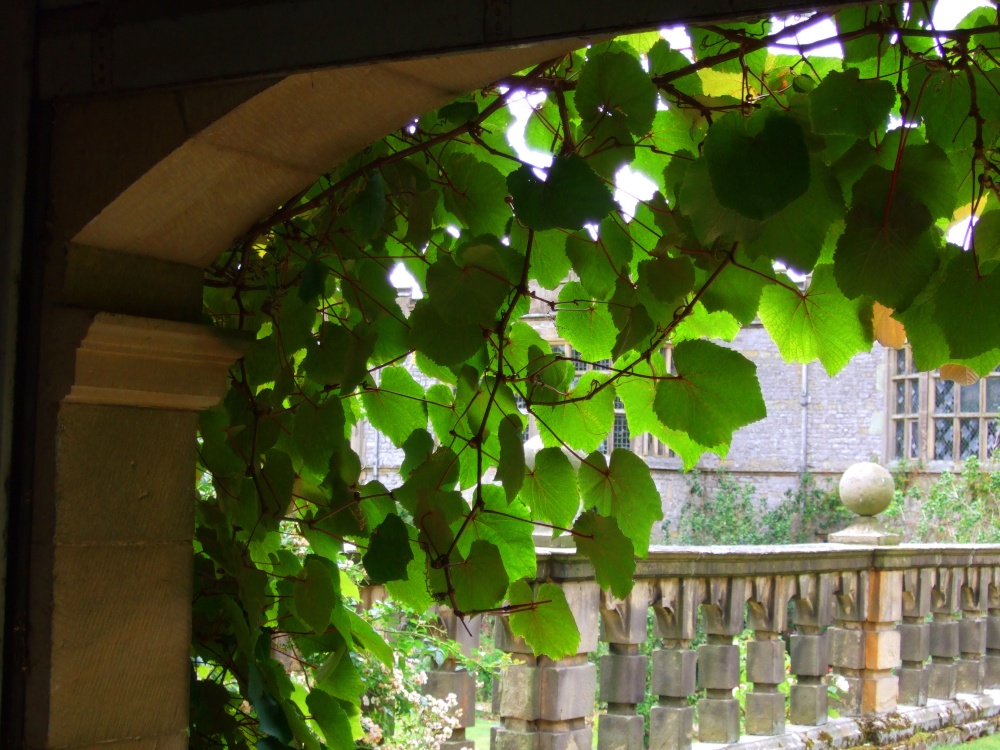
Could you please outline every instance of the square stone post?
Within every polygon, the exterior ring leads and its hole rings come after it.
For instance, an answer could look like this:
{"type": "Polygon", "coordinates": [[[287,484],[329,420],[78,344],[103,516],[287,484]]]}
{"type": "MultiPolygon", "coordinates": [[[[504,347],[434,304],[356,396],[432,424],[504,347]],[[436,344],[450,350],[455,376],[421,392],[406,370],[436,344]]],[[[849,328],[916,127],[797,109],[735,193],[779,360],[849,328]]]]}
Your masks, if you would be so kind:
{"type": "Polygon", "coordinates": [[[658,704],[650,709],[650,750],[686,750],[691,747],[694,723],[694,708],[687,699],[696,692],[697,653],[690,646],[696,634],[697,609],[701,596],[701,582],[695,579],[672,578],[660,580],[651,592],[655,622],[655,635],[662,640],[662,647],[653,652],[651,691],[659,697],[658,704]]]}
{"type": "Polygon", "coordinates": [[[607,712],[601,718],[598,730],[598,750],[644,750],[645,719],[637,713],[636,706],[645,699],[646,690],[647,657],[639,653],[639,646],[646,640],[647,618],[649,603],[649,585],[645,582],[637,582],[626,600],[617,600],[608,592],[601,592],[601,639],[609,644],[609,654],[601,656],[599,699],[608,703],[607,712]]]}
{"type": "Polygon", "coordinates": [[[491,732],[491,749],[499,750],[589,750],[592,746],[592,731],[586,722],[594,713],[596,689],[596,667],[588,661],[587,654],[597,649],[600,589],[595,581],[573,581],[560,583],[581,634],[577,655],[555,660],[543,656],[535,657],[525,642],[511,632],[506,617],[497,617],[497,646],[515,657],[515,665],[505,670],[495,684],[493,707],[502,723],[491,732]]]}
{"type": "Polygon", "coordinates": [[[958,666],[956,660],[960,653],[960,626],[956,615],[960,608],[960,597],[962,578],[962,570],[951,568],[937,568],[935,572],[935,583],[932,593],[932,606],[933,620],[930,625],[930,653],[932,658],[929,668],[929,685],[928,694],[930,698],[951,700],[957,693],[958,666]]]}
{"type": "Polygon", "coordinates": [[[785,730],[785,695],[778,691],[778,686],[785,681],[785,644],[780,635],[787,627],[787,616],[788,604],[794,589],[794,579],[788,576],[755,578],[752,582],[753,588],[748,605],[749,618],[755,639],[748,644],[746,672],[747,680],[753,683],[753,691],[746,695],[746,734],[773,736],[781,736],[785,730]]]}
{"type": "Polygon", "coordinates": [[[1000,568],[991,568],[991,580],[988,590],[988,613],[986,618],[987,636],[987,648],[985,674],[985,688],[1000,688],[1000,568]]]}
{"type": "MultiPolygon", "coordinates": [[[[466,729],[475,724],[476,676],[461,665],[455,658],[449,657],[436,669],[427,672],[427,681],[422,689],[423,693],[443,700],[450,694],[455,694],[460,713],[458,726],[453,731],[450,739],[441,744],[441,750],[459,750],[464,747],[475,748],[475,742],[466,739],[466,729]]],[[[441,626],[441,635],[456,643],[463,656],[470,658],[476,654],[479,646],[482,623],[482,615],[459,619],[449,607],[441,605],[438,609],[438,616],[441,626]]]]}
{"type": "Polygon", "coordinates": [[[832,578],[830,574],[809,574],[796,576],[797,589],[793,613],[796,629],[790,640],[791,671],[796,681],[790,688],[790,720],[793,724],[816,726],[825,724],[828,719],[828,691],[824,681],[829,665],[828,640],[824,630],[831,622],[832,578]]]}
{"type": "Polygon", "coordinates": [[[980,694],[984,691],[986,640],[987,636],[985,614],[988,598],[989,572],[975,567],[965,568],[964,577],[964,585],[961,590],[962,618],[959,625],[959,646],[960,654],[957,664],[957,692],[962,693],[980,694]]]}
{"type": "Polygon", "coordinates": [[[902,665],[897,671],[899,682],[899,703],[905,705],[926,706],[928,697],[929,671],[925,664],[930,655],[930,624],[926,622],[931,606],[931,591],[933,587],[934,571],[930,569],[919,569],[911,568],[903,572],[903,620],[898,627],[900,634],[900,653],[902,665]]]}
{"type": "Polygon", "coordinates": [[[736,743],[740,735],[740,707],[732,692],[740,685],[740,659],[739,648],[732,639],[743,631],[747,587],[744,578],[710,578],[707,584],[703,608],[707,642],[698,649],[698,687],[705,690],[705,695],[698,702],[698,735],[701,742],[736,743]]]}

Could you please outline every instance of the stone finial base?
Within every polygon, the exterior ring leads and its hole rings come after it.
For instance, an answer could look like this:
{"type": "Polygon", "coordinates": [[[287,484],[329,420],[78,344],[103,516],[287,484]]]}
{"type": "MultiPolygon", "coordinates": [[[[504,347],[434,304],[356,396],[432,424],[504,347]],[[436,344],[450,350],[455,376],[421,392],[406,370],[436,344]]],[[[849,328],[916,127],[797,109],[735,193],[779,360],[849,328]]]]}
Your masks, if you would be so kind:
{"type": "Polygon", "coordinates": [[[878,519],[874,516],[858,516],[849,528],[829,534],[828,541],[835,543],[874,546],[891,546],[900,544],[900,535],[886,530],[878,519]]]}

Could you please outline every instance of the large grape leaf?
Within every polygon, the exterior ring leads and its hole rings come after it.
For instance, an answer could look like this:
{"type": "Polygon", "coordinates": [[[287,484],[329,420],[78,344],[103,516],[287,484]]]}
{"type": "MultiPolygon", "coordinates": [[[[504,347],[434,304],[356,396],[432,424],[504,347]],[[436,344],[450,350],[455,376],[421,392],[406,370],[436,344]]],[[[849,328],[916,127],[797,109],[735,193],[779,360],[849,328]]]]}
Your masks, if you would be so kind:
{"type": "Polygon", "coordinates": [[[636,566],[632,542],[624,535],[615,519],[588,510],[578,518],[573,528],[575,542],[578,551],[589,559],[594,568],[596,581],[605,589],[609,589],[616,598],[624,599],[632,589],[634,582],[633,578],[636,566]]]}
{"type": "Polygon", "coordinates": [[[494,544],[500,551],[508,578],[512,580],[535,577],[537,566],[537,559],[532,535],[534,527],[531,521],[530,511],[519,501],[508,503],[503,492],[493,485],[484,485],[482,489],[483,507],[475,513],[465,534],[460,538],[457,548],[461,554],[466,555],[474,540],[481,539],[494,544]]]}
{"type": "Polygon", "coordinates": [[[848,298],[868,295],[889,308],[904,310],[927,283],[938,265],[937,242],[929,209],[901,187],[895,186],[892,173],[874,165],[855,185],[853,206],[846,216],[845,230],[836,244],[834,266],[837,284],[848,298]]]}
{"type": "Polygon", "coordinates": [[[555,158],[544,180],[538,179],[532,167],[525,165],[510,174],[507,179],[507,187],[513,200],[515,215],[522,224],[537,230],[544,230],[559,227],[567,229],[579,229],[588,223],[598,223],[614,209],[615,205],[610,188],[589,166],[581,156],[573,154],[555,158]]]}
{"type": "Polygon", "coordinates": [[[319,689],[312,689],[306,697],[306,703],[311,713],[312,717],[320,727],[326,741],[330,747],[350,747],[354,745],[354,740],[348,716],[338,699],[319,689]]]}
{"type": "Polygon", "coordinates": [[[330,457],[344,440],[345,417],[340,398],[330,397],[314,408],[310,403],[302,403],[295,413],[292,434],[292,443],[306,468],[322,479],[328,470],[330,457]]]}
{"type": "Polygon", "coordinates": [[[818,358],[830,376],[839,372],[856,353],[870,349],[872,341],[871,325],[866,325],[864,312],[867,307],[862,299],[848,300],[836,285],[832,265],[817,266],[807,289],[801,292],[788,278],[783,284],[770,285],[763,292],[759,312],[760,318],[785,361],[808,362],[818,358]]]}
{"type": "Polygon", "coordinates": [[[568,527],[579,510],[580,499],[576,473],[569,460],[560,448],[544,448],[536,454],[533,467],[529,469],[520,495],[525,504],[531,509],[533,519],[545,521],[562,528],[568,527]]]}
{"type": "Polygon", "coordinates": [[[592,451],[605,439],[612,429],[614,420],[614,392],[612,387],[597,388],[608,379],[608,375],[594,371],[585,372],[565,398],[555,398],[545,403],[534,402],[533,408],[544,444],[548,446],[566,445],[587,452],[592,451]]]}
{"type": "Polygon", "coordinates": [[[496,479],[502,483],[508,501],[512,501],[518,494],[524,482],[526,469],[523,436],[523,429],[518,417],[511,415],[505,418],[500,422],[498,432],[500,448],[500,454],[496,472],[496,479]]]}
{"type": "Polygon", "coordinates": [[[703,445],[716,445],[730,442],[733,430],[764,418],[766,410],[756,373],[756,366],[740,353],[706,341],[688,341],[677,345],[674,350],[674,362],[678,375],[657,382],[654,409],[665,426],[686,432],[694,440],[703,445]]]}
{"type": "Polygon", "coordinates": [[[580,644],[580,633],[563,591],[559,586],[549,583],[540,584],[534,593],[528,582],[522,580],[511,584],[508,593],[509,606],[519,608],[509,616],[509,625],[514,634],[522,637],[535,653],[557,659],[576,654],[580,644]]]}
{"type": "Polygon", "coordinates": [[[482,328],[477,325],[453,321],[440,313],[426,297],[417,303],[408,320],[410,326],[409,345],[439,365],[455,365],[467,359],[483,346],[484,342],[482,328]]]}
{"type": "Polygon", "coordinates": [[[816,132],[827,134],[851,135],[866,139],[871,133],[883,131],[888,123],[890,112],[895,102],[896,95],[892,84],[885,80],[859,80],[858,69],[849,68],[842,72],[831,71],[809,95],[810,114],[816,132]]]}
{"type": "Polygon", "coordinates": [[[507,190],[503,174],[492,165],[478,159],[469,153],[459,153],[447,163],[449,189],[444,191],[444,204],[474,235],[489,234],[501,236],[505,226],[510,217],[510,212],[505,201],[507,190]]]}
{"type": "Polygon", "coordinates": [[[581,353],[584,359],[594,361],[609,358],[618,332],[612,319],[607,303],[591,298],[578,281],[568,281],[559,293],[559,303],[555,319],[556,328],[561,336],[581,353]]]}
{"type": "Polygon", "coordinates": [[[410,546],[407,526],[398,515],[391,512],[373,532],[368,543],[368,548],[362,559],[369,579],[381,583],[405,578],[407,574],[407,566],[414,557],[410,546]]]}
{"type": "Polygon", "coordinates": [[[505,279],[506,273],[503,262],[494,247],[484,243],[466,249],[461,258],[462,266],[457,265],[449,256],[442,256],[428,269],[426,281],[429,299],[442,316],[456,323],[469,323],[488,328],[494,325],[498,310],[513,286],[505,279]]]}
{"type": "Polygon", "coordinates": [[[321,634],[329,627],[333,610],[337,602],[338,595],[333,581],[330,562],[311,554],[306,560],[293,589],[293,597],[296,615],[316,633],[321,634]]]}
{"type": "Polygon", "coordinates": [[[377,388],[366,390],[362,395],[362,401],[368,419],[375,428],[384,434],[397,446],[401,446],[414,430],[427,428],[427,415],[424,388],[414,380],[406,368],[396,366],[383,368],[377,388]]]}
{"type": "Polygon", "coordinates": [[[584,507],[596,509],[601,515],[613,517],[626,537],[631,540],[635,553],[645,558],[648,549],[653,523],[662,519],[663,515],[660,496],[653,482],[648,465],[633,452],[622,449],[616,449],[612,452],[610,466],[606,461],[605,456],[598,452],[591,453],[579,468],[579,480],[584,507]]]}
{"type": "Polygon", "coordinates": [[[721,204],[751,219],[760,220],[772,215],[806,192],[810,181],[810,162],[801,125],[793,117],[769,111],[747,118],[740,114],[729,114],[714,123],[704,141],[704,151],[712,186],[721,204]]]}
{"type": "Polygon", "coordinates": [[[509,581],[500,550],[492,542],[477,538],[471,545],[468,553],[463,560],[450,566],[450,579],[454,589],[455,603],[460,610],[467,613],[495,608],[500,604],[508,588],[509,581]]]}
{"type": "Polygon", "coordinates": [[[590,127],[602,119],[622,119],[628,132],[638,136],[649,132],[656,110],[657,91],[655,86],[634,55],[617,52],[605,52],[588,58],[580,73],[575,96],[575,103],[585,127],[590,127]]]}
{"type": "Polygon", "coordinates": [[[983,275],[977,268],[975,258],[971,252],[961,252],[956,254],[943,270],[943,275],[935,297],[934,308],[935,319],[943,332],[953,359],[965,359],[975,357],[1000,346],[1000,269],[983,275]]]}

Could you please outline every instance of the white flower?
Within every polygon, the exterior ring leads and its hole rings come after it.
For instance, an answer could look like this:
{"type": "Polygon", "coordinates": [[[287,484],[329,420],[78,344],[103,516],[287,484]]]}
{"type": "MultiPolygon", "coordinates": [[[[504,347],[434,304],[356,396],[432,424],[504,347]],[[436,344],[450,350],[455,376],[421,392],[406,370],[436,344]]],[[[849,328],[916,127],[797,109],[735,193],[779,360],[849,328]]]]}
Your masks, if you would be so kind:
{"type": "Polygon", "coordinates": [[[843,692],[848,692],[850,688],[849,684],[846,678],[841,675],[837,675],[834,681],[834,685],[838,688],[837,689],[843,692]]]}

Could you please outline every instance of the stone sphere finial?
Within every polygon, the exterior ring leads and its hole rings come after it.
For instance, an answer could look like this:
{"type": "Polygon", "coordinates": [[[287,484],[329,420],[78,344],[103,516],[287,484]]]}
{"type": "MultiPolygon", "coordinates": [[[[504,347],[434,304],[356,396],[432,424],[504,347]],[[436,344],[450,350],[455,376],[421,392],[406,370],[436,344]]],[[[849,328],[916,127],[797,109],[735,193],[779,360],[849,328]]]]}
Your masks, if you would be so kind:
{"type": "Polygon", "coordinates": [[[850,466],[843,474],[839,484],[840,499],[845,506],[859,516],[874,516],[885,510],[891,504],[894,494],[894,479],[886,468],[872,462],[862,462],[850,466]]]}

